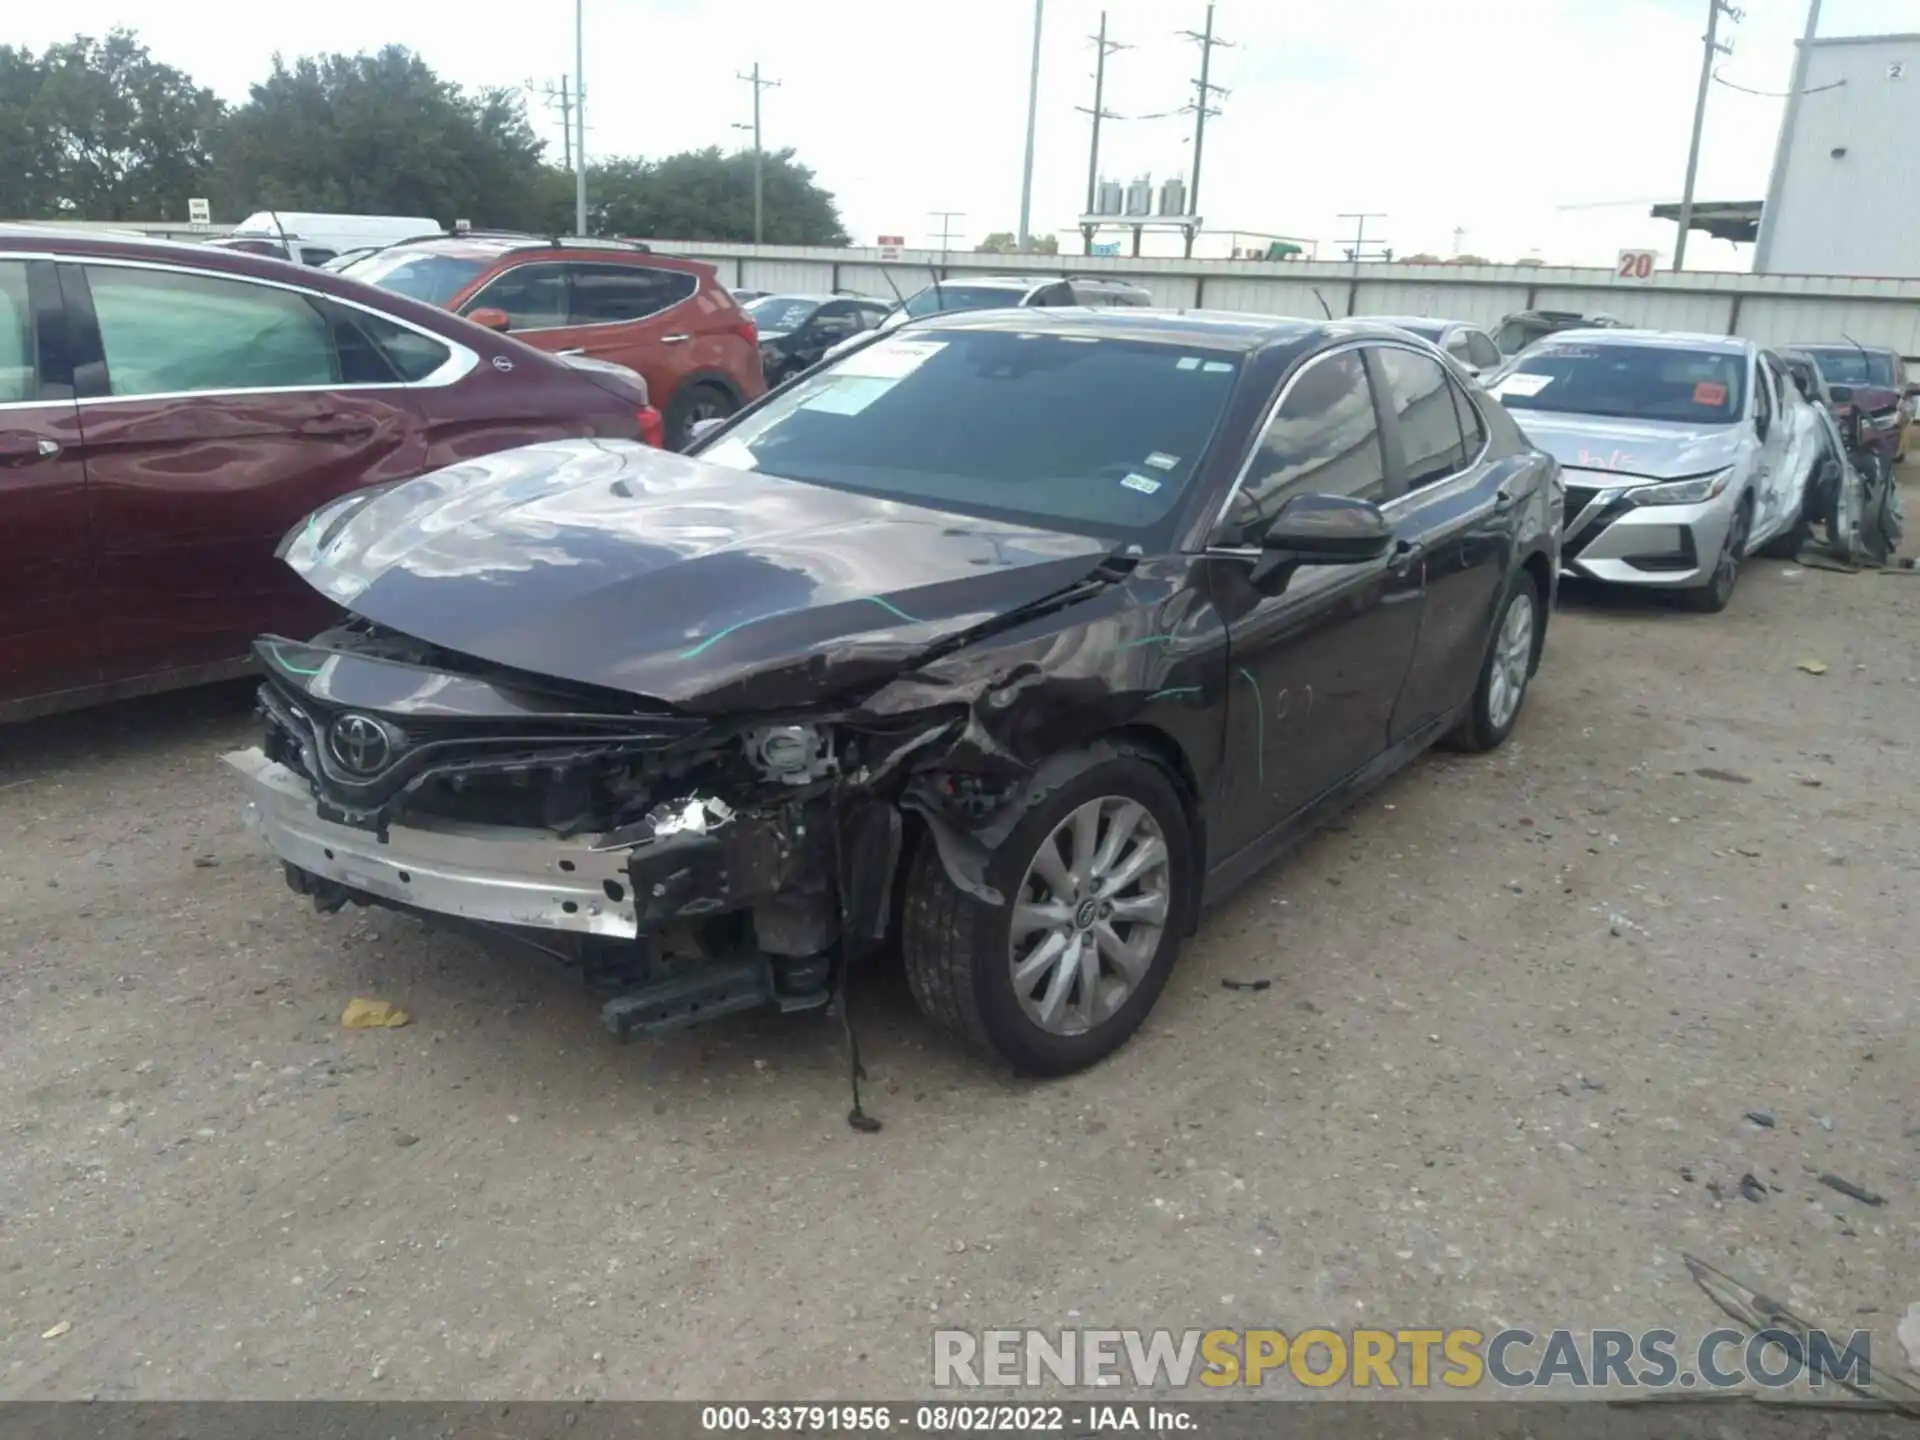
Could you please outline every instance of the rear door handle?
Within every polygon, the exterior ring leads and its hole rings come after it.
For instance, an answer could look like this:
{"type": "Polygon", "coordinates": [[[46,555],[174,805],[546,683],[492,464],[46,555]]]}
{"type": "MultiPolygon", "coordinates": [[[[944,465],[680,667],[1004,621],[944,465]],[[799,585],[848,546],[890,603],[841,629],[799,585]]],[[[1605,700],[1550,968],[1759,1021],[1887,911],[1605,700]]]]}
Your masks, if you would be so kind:
{"type": "Polygon", "coordinates": [[[684,333],[668,335],[661,337],[661,343],[666,344],[676,344],[688,341],[692,337],[688,334],[684,333]]]}

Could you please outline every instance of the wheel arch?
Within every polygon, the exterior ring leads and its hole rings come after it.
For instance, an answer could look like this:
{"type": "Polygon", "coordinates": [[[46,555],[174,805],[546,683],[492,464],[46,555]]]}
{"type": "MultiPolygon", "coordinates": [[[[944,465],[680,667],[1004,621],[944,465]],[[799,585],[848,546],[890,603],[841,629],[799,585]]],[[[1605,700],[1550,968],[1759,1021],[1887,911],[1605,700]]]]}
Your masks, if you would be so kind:
{"type": "Polygon", "coordinates": [[[1207,865],[1208,839],[1199,781],[1190,757],[1176,738],[1168,731],[1144,722],[1136,722],[1109,730],[1088,743],[1103,742],[1142,754],[1168,775],[1180,800],[1187,828],[1193,880],[1188,913],[1183,919],[1184,934],[1192,935],[1198,927],[1200,912],[1199,897],[1203,891],[1207,865]]]}
{"type": "Polygon", "coordinates": [[[1543,654],[1546,634],[1551,618],[1554,598],[1557,589],[1552,560],[1544,549],[1534,549],[1522,562],[1522,568],[1534,581],[1539,599],[1539,616],[1529,672],[1536,672],[1543,654]]]}

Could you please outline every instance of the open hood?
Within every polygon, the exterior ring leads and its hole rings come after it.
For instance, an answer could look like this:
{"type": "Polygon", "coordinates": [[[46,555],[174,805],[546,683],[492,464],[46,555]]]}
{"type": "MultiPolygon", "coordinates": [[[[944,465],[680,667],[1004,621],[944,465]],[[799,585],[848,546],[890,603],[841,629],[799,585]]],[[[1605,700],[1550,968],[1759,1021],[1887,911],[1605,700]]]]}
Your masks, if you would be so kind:
{"type": "Polygon", "coordinates": [[[1752,429],[1742,424],[1699,425],[1680,422],[1642,421],[1515,408],[1508,411],[1530,441],[1569,468],[1660,480],[1685,478],[1709,473],[1734,463],[1752,429]]]}
{"type": "Polygon", "coordinates": [[[281,554],[315,589],[367,620],[449,651],[523,672],[623,691],[695,711],[762,710],[820,702],[890,678],[936,645],[988,625],[1088,578],[1110,551],[1093,538],[972,518],[719,466],[629,442],[578,440],[530,446],[479,458],[400,484],[343,498],[317,512],[283,542],[281,554]]]}

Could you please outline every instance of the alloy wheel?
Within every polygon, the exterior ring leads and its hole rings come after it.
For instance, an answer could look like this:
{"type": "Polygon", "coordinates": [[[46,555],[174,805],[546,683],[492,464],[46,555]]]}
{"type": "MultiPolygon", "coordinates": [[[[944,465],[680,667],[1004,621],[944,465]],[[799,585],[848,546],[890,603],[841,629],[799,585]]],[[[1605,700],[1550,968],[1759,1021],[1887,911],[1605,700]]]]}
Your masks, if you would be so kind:
{"type": "Polygon", "coordinates": [[[1488,718],[1494,731],[1504,730],[1516,713],[1524,694],[1531,662],[1535,627],[1533,599],[1527,590],[1519,589],[1513,596],[1506,611],[1493,653],[1488,696],[1488,718]]]}
{"type": "Polygon", "coordinates": [[[1065,817],[1042,841],[1021,882],[1013,912],[1009,956],[1014,992],[1026,1016],[1041,1029],[1055,1035],[1081,1035],[1115,1016],[1145,978],[1157,952],[1171,907],[1171,858],[1161,827],[1144,805],[1116,795],[1086,801],[1065,817]]]}

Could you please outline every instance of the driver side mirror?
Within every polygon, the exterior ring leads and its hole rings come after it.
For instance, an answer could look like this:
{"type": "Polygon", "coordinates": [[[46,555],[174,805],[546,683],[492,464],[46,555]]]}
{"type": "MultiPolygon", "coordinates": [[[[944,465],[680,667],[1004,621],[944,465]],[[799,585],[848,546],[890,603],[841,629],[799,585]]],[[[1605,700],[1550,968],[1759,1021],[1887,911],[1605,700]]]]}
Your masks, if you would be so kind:
{"type": "Polygon", "coordinates": [[[481,307],[467,312],[466,318],[482,327],[497,333],[507,333],[510,329],[510,318],[505,311],[491,307],[481,307]]]}
{"type": "Polygon", "coordinates": [[[1847,384],[1835,384],[1829,386],[1829,395],[1836,404],[1847,404],[1852,402],[1854,393],[1852,386],[1847,384]]]}
{"type": "Polygon", "coordinates": [[[1393,541],[1392,526],[1377,504],[1366,500],[1321,494],[1300,494],[1287,502],[1259,538],[1261,553],[1250,578],[1255,587],[1274,594],[1282,592],[1299,566],[1362,564],[1385,556],[1393,541]]]}

